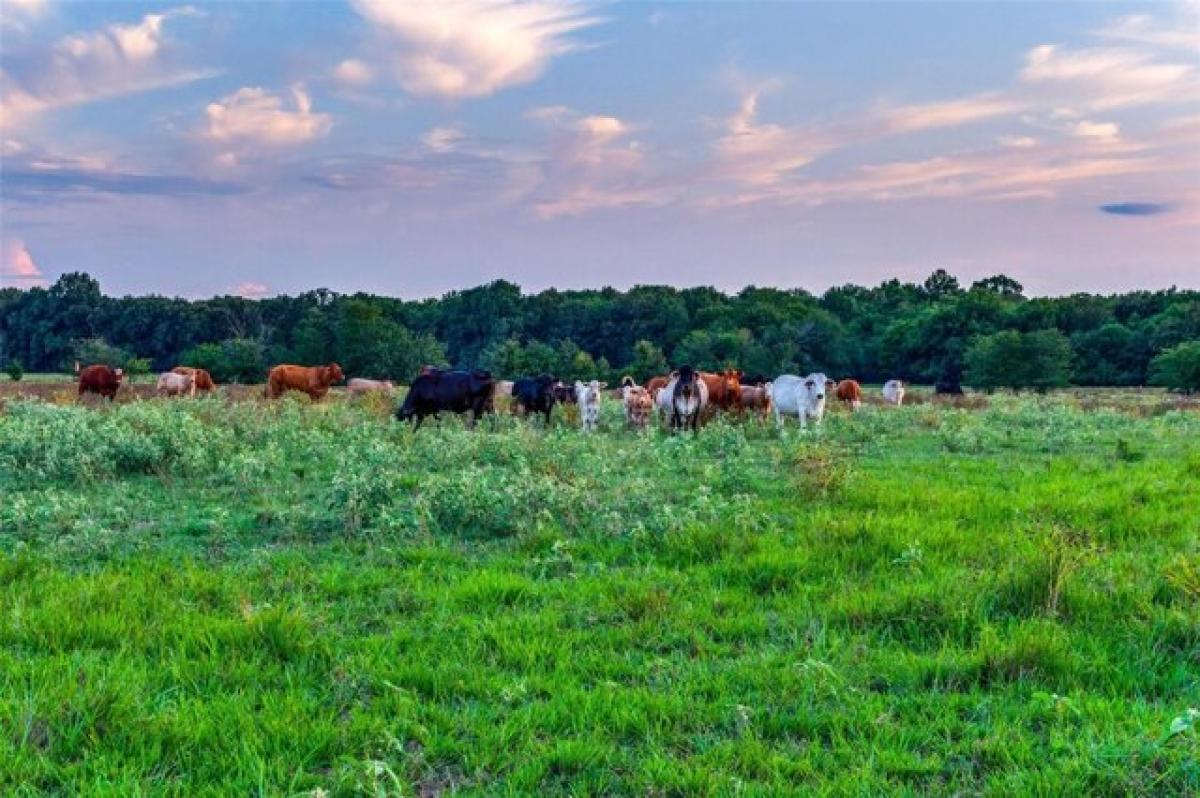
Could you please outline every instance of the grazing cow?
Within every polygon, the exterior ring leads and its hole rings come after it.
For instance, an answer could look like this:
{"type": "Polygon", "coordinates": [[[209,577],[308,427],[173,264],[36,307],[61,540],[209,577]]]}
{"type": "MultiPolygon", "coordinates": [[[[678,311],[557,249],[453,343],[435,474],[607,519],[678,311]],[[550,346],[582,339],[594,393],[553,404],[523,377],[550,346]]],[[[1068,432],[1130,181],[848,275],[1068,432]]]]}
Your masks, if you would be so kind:
{"type": "Polygon", "coordinates": [[[524,415],[531,413],[541,413],[544,417],[545,425],[549,424],[552,409],[556,401],[556,388],[562,384],[558,379],[551,375],[543,373],[535,377],[527,377],[516,380],[513,385],[514,412],[520,411],[524,415]]]}
{"type": "Polygon", "coordinates": [[[581,427],[583,431],[595,431],[599,418],[601,398],[601,391],[607,384],[593,380],[587,383],[576,381],[574,387],[575,398],[580,410],[581,427]]]}
{"type": "Polygon", "coordinates": [[[87,393],[95,393],[114,401],[124,375],[123,368],[113,369],[106,365],[92,365],[79,370],[78,396],[87,393]]]}
{"type": "Polygon", "coordinates": [[[852,411],[856,411],[861,407],[862,399],[862,391],[861,386],[856,380],[850,379],[846,379],[837,383],[835,391],[837,399],[847,406],[852,411]]]}
{"type": "Polygon", "coordinates": [[[196,381],[193,375],[170,372],[161,373],[156,384],[156,393],[160,396],[196,396],[196,381]]]}
{"type": "Polygon", "coordinates": [[[956,380],[939,380],[935,385],[935,393],[939,395],[963,395],[963,390],[961,384],[956,380]]]}
{"type": "Polygon", "coordinates": [[[353,396],[361,396],[374,393],[390,396],[394,393],[395,387],[393,382],[389,380],[377,380],[361,378],[352,378],[347,383],[347,392],[353,396]]]}
{"type": "Polygon", "coordinates": [[[835,387],[834,383],[822,373],[813,373],[804,378],[793,375],[781,375],[771,385],[771,393],[777,427],[782,430],[783,426],[783,418],[785,414],[795,414],[798,418],[802,429],[807,429],[807,420],[812,419],[819,428],[823,417],[827,391],[835,387]]]}
{"type": "Polygon", "coordinates": [[[190,375],[194,378],[195,391],[200,392],[208,392],[214,390],[215,384],[209,372],[205,369],[182,366],[177,366],[172,369],[172,373],[183,375],[190,375]]]}
{"type": "Polygon", "coordinates": [[[277,365],[270,370],[268,375],[267,396],[272,399],[277,398],[287,391],[292,390],[308,394],[313,402],[320,401],[328,392],[331,384],[342,381],[345,377],[338,363],[332,363],[327,366],[310,367],[291,365],[277,365]]]}
{"type": "Polygon", "coordinates": [[[418,429],[426,417],[432,415],[436,417],[443,411],[459,414],[470,411],[472,426],[483,414],[493,412],[495,382],[488,371],[438,370],[431,373],[419,375],[413,382],[401,406],[396,412],[396,418],[402,422],[415,419],[414,430],[418,429]]]}
{"type": "Polygon", "coordinates": [[[757,386],[742,386],[739,401],[739,408],[743,413],[748,412],[757,414],[760,419],[765,419],[772,409],[771,392],[771,384],[768,382],[757,386]]]}
{"type": "Polygon", "coordinates": [[[886,403],[893,405],[898,407],[902,405],[905,393],[905,383],[900,380],[893,379],[886,381],[882,388],[882,394],[886,403]]]}
{"type": "Polygon", "coordinates": [[[659,394],[661,402],[669,405],[670,422],[672,431],[684,430],[690,427],[693,432],[698,432],[701,414],[709,403],[709,396],[707,384],[691,366],[680,366],[675,376],[659,394]]]}
{"type": "Polygon", "coordinates": [[[709,403],[712,407],[724,410],[734,409],[738,406],[741,390],[740,378],[743,373],[739,370],[728,368],[722,373],[697,372],[700,379],[704,381],[708,389],[709,403]]]}
{"type": "Polygon", "coordinates": [[[643,429],[647,426],[653,407],[653,398],[646,388],[633,384],[629,384],[622,387],[622,401],[627,423],[635,429],[643,429]]]}

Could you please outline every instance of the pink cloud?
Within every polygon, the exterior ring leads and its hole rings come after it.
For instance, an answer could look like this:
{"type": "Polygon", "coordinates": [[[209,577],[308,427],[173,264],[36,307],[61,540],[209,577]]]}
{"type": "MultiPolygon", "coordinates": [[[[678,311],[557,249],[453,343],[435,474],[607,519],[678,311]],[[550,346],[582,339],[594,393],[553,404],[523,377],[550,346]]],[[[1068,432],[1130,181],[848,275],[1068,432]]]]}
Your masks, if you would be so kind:
{"type": "Polygon", "coordinates": [[[270,288],[265,284],[251,281],[247,281],[239,284],[233,287],[232,291],[235,295],[250,299],[259,299],[265,297],[270,293],[270,288]]]}
{"type": "Polygon", "coordinates": [[[0,265],[0,275],[4,282],[13,284],[21,287],[44,286],[43,273],[21,239],[11,239],[4,248],[2,265],[0,265]]]}

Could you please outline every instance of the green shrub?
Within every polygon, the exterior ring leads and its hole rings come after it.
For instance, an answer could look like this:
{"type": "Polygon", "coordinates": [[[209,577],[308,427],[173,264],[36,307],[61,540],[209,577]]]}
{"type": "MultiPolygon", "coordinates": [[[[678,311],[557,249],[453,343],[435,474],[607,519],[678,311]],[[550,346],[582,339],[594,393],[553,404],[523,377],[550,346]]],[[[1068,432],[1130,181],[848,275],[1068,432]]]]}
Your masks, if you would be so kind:
{"type": "Polygon", "coordinates": [[[1200,341],[1190,341],[1176,345],[1153,358],[1150,364],[1150,384],[1165,387],[1171,390],[1189,393],[1200,391],[1200,341]]]}
{"type": "Polygon", "coordinates": [[[14,359],[10,360],[5,369],[5,373],[9,376],[10,380],[14,382],[18,382],[24,377],[24,370],[19,360],[14,359]]]}

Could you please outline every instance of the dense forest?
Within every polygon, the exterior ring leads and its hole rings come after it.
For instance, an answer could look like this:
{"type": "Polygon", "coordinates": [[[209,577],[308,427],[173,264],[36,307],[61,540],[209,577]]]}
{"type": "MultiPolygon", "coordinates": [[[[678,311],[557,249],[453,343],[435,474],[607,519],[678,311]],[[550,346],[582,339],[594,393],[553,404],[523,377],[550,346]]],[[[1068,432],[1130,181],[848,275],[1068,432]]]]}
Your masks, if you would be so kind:
{"type": "Polygon", "coordinates": [[[0,289],[0,365],[39,372],[69,370],[75,361],[103,362],[143,371],[165,369],[181,363],[208,367],[220,381],[261,381],[268,364],[341,362],[347,374],[407,380],[425,363],[484,367],[503,377],[548,370],[566,379],[597,376],[612,381],[627,372],[641,379],[684,361],[705,369],[735,364],[749,373],[811,372],[875,382],[894,377],[924,383],[940,381],[1036,387],[1071,382],[1084,385],[1139,385],[1153,380],[1155,356],[1195,353],[1200,343],[1200,292],[1173,289],[1104,296],[1083,294],[1052,298],[1027,298],[1018,282],[1000,275],[965,286],[940,269],[919,285],[892,280],[873,288],[845,285],[817,295],[801,290],[748,287],[733,296],[708,287],[682,289],[660,286],[523,294],[517,285],[503,281],[420,301],[320,290],[259,300],[228,296],[195,301],[157,296],[106,297],[95,279],[83,273],[66,274],[49,288],[0,289]]]}

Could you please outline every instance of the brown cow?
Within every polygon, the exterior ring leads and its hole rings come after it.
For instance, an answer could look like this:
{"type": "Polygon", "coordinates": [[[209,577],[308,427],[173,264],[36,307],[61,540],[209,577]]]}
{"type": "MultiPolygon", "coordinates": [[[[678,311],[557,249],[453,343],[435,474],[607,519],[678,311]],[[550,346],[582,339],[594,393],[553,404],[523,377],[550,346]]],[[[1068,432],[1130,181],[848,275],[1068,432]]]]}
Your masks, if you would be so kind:
{"type": "Polygon", "coordinates": [[[646,390],[653,396],[660,390],[666,387],[674,375],[673,371],[671,375],[663,376],[655,376],[649,379],[645,386],[646,390]]]}
{"type": "Polygon", "coordinates": [[[345,377],[338,363],[332,363],[327,366],[308,367],[284,364],[273,367],[268,373],[267,397],[272,399],[277,398],[287,391],[291,390],[307,393],[313,401],[320,401],[328,392],[331,384],[342,381],[345,377]]]}
{"type": "Polygon", "coordinates": [[[81,397],[84,393],[96,393],[113,401],[123,378],[123,369],[113,369],[106,365],[91,365],[79,371],[78,393],[81,397]]]}
{"type": "Polygon", "coordinates": [[[698,372],[699,377],[704,381],[708,388],[709,402],[710,407],[726,410],[734,409],[738,407],[742,389],[740,381],[743,371],[727,368],[723,373],[698,372]]]}
{"type": "Polygon", "coordinates": [[[172,373],[192,376],[194,381],[195,391],[208,392],[214,390],[215,384],[209,372],[205,369],[183,366],[177,366],[172,369],[172,373]]]}
{"type": "Polygon", "coordinates": [[[860,384],[856,381],[852,379],[844,379],[837,384],[835,392],[837,399],[847,406],[853,412],[861,407],[862,392],[860,384]]]}
{"type": "Polygon", "coordinates": [[[770,389],[770,382],[759,386],[742,386],[738,406],[743,413],[751,413],[756,414],[765,419],[771,411],[772,405],[770,389]]]}

